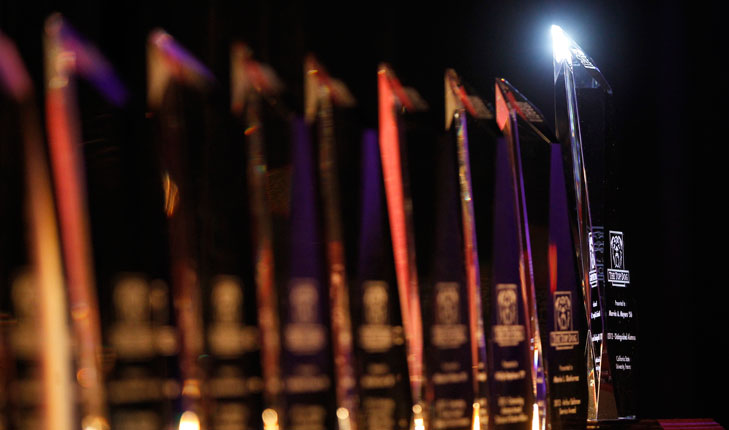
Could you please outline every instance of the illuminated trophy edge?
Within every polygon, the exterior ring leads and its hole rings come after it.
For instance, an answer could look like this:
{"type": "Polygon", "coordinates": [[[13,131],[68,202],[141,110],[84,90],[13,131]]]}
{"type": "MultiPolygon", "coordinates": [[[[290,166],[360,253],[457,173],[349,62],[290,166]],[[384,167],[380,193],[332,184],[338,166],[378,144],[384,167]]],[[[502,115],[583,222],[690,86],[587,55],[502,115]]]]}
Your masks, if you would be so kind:
{"type": "Polygon", "coordinates": [[[488,117],[483,102],[479,99],[480,104],[476,104],[475,96],[470,96],[461,83],[458,75],[452,68],[445,71],[445,129],[456,134],[456,149],[458,161],[458,178],[460,194],[460,206],[463,234],[464,258],[468,296],[471,357],[473,372],[472,377],[474,397],[471,429],[476,430],[487,427],[489,422],[488,412],[487,359],[485,333],[481,294],[481,283],[474,209],[471,173],[469,143],[467,123],[467,115],[480,119],[488,117]]]}
{"type": "Polygon", "coordinates": [[[281,83],[272,68],[253,60],[251,51],[244,43],[234,43],[231,47],[231,83],[231,111],[241,124],[244,131],[246,151],[246,171],[248,186],[252,239],[252,251],[254,256],[257,312],[261,345],[260,349],[264,404],[261,418],[263,430],[281,430],[284,406],[281,358],[279,301],[275,274],[276,264],[273,247],[274,237],[271,211],[266,194],[269,184],[265,145],[265,132],[260,104],[268,100],[273,102],[281,89],[281,83]]]}
{"type": "MultiPolygon", "coordinates": [[[[502,78],[495,78],[495,89],[496,120],[505,137],[506,160],[509,165],[510,187],[514,205],[513,212],[515,230],[513,239],[518,241],[515,248],[518,261],[518,283],[515,287],[519,293],[517,308],[522,307],[519,317],[524,318],[524,326],[528,340],[526,364],[529,368],[529,380],[532,397],[527,399],[533,401],[531,415],[531,428],[535,430],[546,428],[546,406],[542,347],[536,308],[536,302],[532,252],[521,148],[518,115],[523,115],[511,92],[511,88],[502,78]]],[[[504,271],[501,275],[508,279],[508,272],[504,271]]],[[[496,279],[497,267],[495,262],[494,279],[496,279]]]]}
{"type": "Polygon", "coordinates": [[[214,79],[210,71],[170,35],[161,29],[155,29],[150,33],[147,43],[147,104],[152,113],[150,117],[157,121],[161,152],[159,161],[162,174],[161,182],[164,198],[164,207],[167,223],[170,258],[170,275],[179,342],[179,368],[183,385],[180,394],[180,408],[179,429],[198,429],[206,427],[208,418],[205,408],[206,391],[205,382],[206,375],[197,359],[204,351],[204,334],[201,304],[202,295],[199,283],[199,260],[190,231],[195,222],[190,205],[195,203],[190,200],[181,200],[181,196],[186,198],[194,193],[186,193],[191,188],[184,158],[179,147],[187,141],[178,128],[171,126],[173,117],[180,123],[177,112],[170,108],[165,96],[172,85],[190,85],[200,90],[207,90],[214,79]]]}
{"type": "Polygon", "coordinates": [[[45,22],[44,45],[46,104],[46,115],[50,158],[56,191],[61,242],[66,271],[69,303],[71,311],[77,351],[77,375],[82,427],[93,429],[109,429],[107,394],[103,381],[101,328],[94,268],[81,131],[81,122],[76,92],[75,77],[84,77],[108,100],[119,107],[127,98],[126,90],[116,76],[111,66],[97,49],[83,39],[59,13],[51,15],[45,22]]]}
{"type": "Polygon", "coordinates": [[[629,274],[623,262],[623,232],[613,231],[610,216],[614,215],[615,207],[606,205],[616,190],[610,180],[615,180],[614,172],[606,172],[606,162],[615,149],[609,117],[611,110],[610,100],[612,89],[592,60],[561,28],[555,25],[551,29],[554,53],[555,112],[558,135],[565,147],[565,163],[572,167],[574,189],[573,202],[577,208],[575,241],[581,263],[591,344],[587,351],[593,355],[587,366],[592,366],[593,373],[589,368],[592,405],[588,413],[588,421],[635,419],[635,400],[632,391],[632,359],[635,337],[630,331],[635,329],[631,310],[627,313],[629,320],[610,321],[613,316],[622,314],[611,309],[608,297],[614,287],[626,287],[629,282],[629,274]],[[599,91],[604,98],[602,123],[587,128],[587,141],[581,127],[593,118],[594,99],[584,93],[591,90],[599,91]],[[605,230],[610,230],[610,245],[614,236],[618,237],[621,261],[616,267],[611,258],[604,258],[605,230]],[[613,340],[618,335],[625,336],[631,346],[628,353],[614,359],[621,359],[629,363],[613,363],[609,348],[624,348],[613,340]],[[595,188],[598,201],[589,201],[588,184],[595,188]],[[589,116],[580,119],[580,102],[590,106],[582,113],[589,116]],[[621,383],[616,385],[615,368],[626,374],[620,376],[621,383]],[[619,327],[625,331],[616,335],[611,329],[619,327]],[[594,217],[602,225],[593,225],[594,217]],[[596,138],[594,128],[602,133],[596,138]],[[588,168],[586,164],[591,162],[596,164],[588,168]],[[591,171],[594,178],[587,175],[591,171]],[[619,279],[612,278],[616,273],[619,279]]]}
{"type": "Polygon", "coordinates": [[[317,134],[316,150],[319,180],[319,188],[318,193],[322,203],[324,239],[326,243],[326,276],[329,290],[332,348],[334,363],[337,423],[339,430],[357,430],[359,423],[358,400],[354,362],[352,323],[350,308],[350,288],[346,264],[337,165],[338,142],[335,131],[334,110],[336,106],[347,108],[354,106],[355,100],[345,85],[340,81],[331,77],[313,55],[309,55],[305,62],[305,120],[317,134]]]}
{"type": "Polygon", "coordinates": [[[581,290],[569,222],[566,198],[565,172],[563,167],[561,147],[540,110],[508,82],[502,79],[498,83],[510,107],[514,108],[520,128],[520,140],[526,198],[529,209],[529,228],[535,284],[535,294],[543,351],[545,384],[542,388],[547,391],[549,404],[545,406],[549,428],[568,428],[585,422],[587,411],[587,388],[584,383],[585,367],[584,352],[586,337],[586,319],[579,306],[575,309],[572,304],[573,300],[581,300],[581,290]]]}
{"type": "Polygon", "coordinates": [[[402,111],[416,111],[422,109],[424,103],[413,89],[403,87],[390,67],[382,63],[378,69],[378,112],[380,153],[382,162],[382,171],[385,188],[393,251],[407,354],[407,360],[413,405],[412,410],[411,430],[424,430],[430,427],[427,421],[427,405],[424,400],[424,385],[423,328],[415,254],[412,218],[412,205],[409,191],[408,176],[401,159],[406,153],[403,142],[401,142],[398,113],[402,111]]]}
{"type": "Polygon", "coordinates": [[[44,147],[37,107],[34,102],[34,92],[31,80],[13,43],[0,32],[0,83],[19,106],[25,163],[26,196],[25,209],[28,225],[27,235],[35,279],[36,294],[40,299],[37,305],[40,323],[34,328],[39,338],[45,340],[38,343],[41,349],[38,353],[41,372],[42,407],[38,413],[42,415],[40,429],[70,430],[75,427],[74,419],[75,399],[72,372],[73,353],[70,333],[63,267],[51,180],[44,147]]]}

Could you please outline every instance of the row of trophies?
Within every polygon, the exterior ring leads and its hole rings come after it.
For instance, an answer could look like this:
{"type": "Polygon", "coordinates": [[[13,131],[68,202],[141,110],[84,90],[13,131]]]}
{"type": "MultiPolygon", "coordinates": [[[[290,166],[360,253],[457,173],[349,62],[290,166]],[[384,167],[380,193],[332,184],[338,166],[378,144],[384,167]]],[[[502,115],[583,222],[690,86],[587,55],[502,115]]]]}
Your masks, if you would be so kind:
{"type": "Polygon", "coordinates": [[[586,423],[636,418],[635,368],[635,326],[620,214],[616,148],[611,121],[611,88],[590,58],[558,27],[553,27],[556,135],[539,110],[503,78],[495,81],[495,102],[487,103],[467,89],[452,69],[445,72],[445,134],[427,137],[420,127],[425,102],[384,64],[378,70],[379,129],[362,132],[356,169],[341,162],[342,151],[357,145],[347,138],[347,115],[355,101],[349,91],[310,56],[305,63],[305,111],[302,119],[281,112],[280,82],[270,68],[254,60],[245,45],[233,44],[230,60],[230,118],[241,156],[242,193],[226,197],[241,202],[249,257],[238,274],[201,274],[199,258],[199,201],[190,110],[214,76],[166,32],[154,31],[148,42],[147,118],[155,140],[168,247],[168,277],[152,280],[145,274],[125,274],[111,286],[96,287],[81,124],[74,81],[81,76],[114,105],[123,104],[127,93],[108,62],[59,15],[49,17],[44,34],[47,154],[31,81],[12,42],[0,34],[0,82],[10,103],[24,167],[26,241],[31,269],[12,283],[11,308],[4,316],[0,340],[0,429],[212,429],[372,430],[585,428],[586,423]],[[99,306],[100,295],[111,297],[112,306],[99,306]],[[345,181],[356,173],[358,188],[345,181]]]}

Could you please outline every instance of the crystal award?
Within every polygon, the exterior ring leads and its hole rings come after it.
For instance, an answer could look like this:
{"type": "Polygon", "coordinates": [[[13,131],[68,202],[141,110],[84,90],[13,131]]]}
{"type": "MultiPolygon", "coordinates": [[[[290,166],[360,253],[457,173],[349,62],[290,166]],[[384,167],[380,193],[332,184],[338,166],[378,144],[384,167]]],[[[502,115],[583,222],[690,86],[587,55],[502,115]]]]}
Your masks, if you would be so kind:
{"type": "Polygon", "coordinates": [[[279,300],[276,276],[277,261],[274,254],[274,220],[266,191],[270,189],[269,164],[267,153],[267,132],[276,130],[278,125],[267,119],[266,107],[276,103],[281,84],[271,68],[252,59],[251,50],[241,42],[231,46],[231,110],[239,130],[243,131],[244,144],[248,216],[250,223],[251,254],[254,262],[253,277],[255,282],[257,315],[260,340],[260,359],[263,384],[263,405],[260,419],[264,430],[275,430],[280,428],[280,421],[284,415],[284,404],[282,383],[279,300]]]}
{"type": "MultiPolygon", "coordinates": [[[[25,223],[28,252],[32,270],[15,277],[10,290],[13,312],[16,319],[10,331],[2,327],[0,354],[3,389],[8,394],[0,416],[0,426],[17,427],[37,426],[44,429],[70,430],[78,427],[74,420],[74,382],[72,378],[73,354],[69,325],[61,247],[58,235],[58,226],[51,181],[41,134],[41,123],[35,102],[32,82],[13,43],[0,32],[0,86],[8,96],[9,109],[5,110],[5,100],[0,100],[5,118],[17,119],[20,132],[7,137],[6,132],[15,133],[15,127],[3,127],[0,145],[5,154],[5,144],[12,145],[18,140],[22,141],[22,156],[25,166],[25,223]],[[22,387],[38,387],[44,394],[43,403],[33,395],[24,397],[22,387]],[[18,390],[11,390],[11,384],[16,386],[18,390]]],[[[11,228],[23,222],[18,222],[4,225],[11,228]]],[[[2,276],[7,276],[4,263],[2,276]]]]}
{"type": "Polygon", "coordinates": [[[204,337],[202,295],[200,284],[200,257],[196,234],[196,209],[201,199],[194,182],[192,165],[195,158],[192,152],[202,135],[200,117],[201,107],[200,90],[205,90],[214,79],[210,71],[170,35],[162,30],[155,30],[149,36],[147,48],[147,100],[152,116],[158,148],[168,238],[171,291],[179,336],[179,355],[178,362],[182,387],[179,400],[180,415],[179,426],[207,427],[209,418],[204,407],[208,393],[205,386],[205,373],[198,358],[204,351],[204,337]]]}
{"type": "Polygon", "coordinates": [[[359,421],[354,356],[349,290],[344,233],[342,197],[339,192],[340,176],[338,152],[342,151],[346,142],[337,133],[340,123],[335,121],[335,106],[341,109],[353,106],[355,102],[349,91],[342,82],[331,77],[326,70],[311,54],[305,61],[305,88],[306,119],[317,141],[317,155],[319,170],[319,192],[324,241],[326,245],[326,262],[331,318],[332,349],[334,359],[335,387],[337,414],[337,423],[339,430],[357,430],[359,421]]]}
{"type": "Polygon", "coordinates": [[[554,155],[559,149],[556,138],[538,108],[527,99],[506,80],[497,80],[500,90],[499,94],[516,114],[524,185],[524,194],[528,211],[528,227],[534,282],[534,292],[542,352],[545,364],[544,372],[549,400],[546,412],[552,429],[584,423],[587,409],[587,390],[585,384],[584,350],[586,334],[584,324],[584,310],[581,305],[576,308],[572,304],[581,304],[581,290],[576,282],[576,264],[566,217],[567,209],[562,164],[555,164],[554,155]]]}
{"type": "Polygon", "coordinates": [[[357,273],[352,296],[354,304],[352,315],[356,327],[355,342],[356,346],[361,418],[362,428],[366,430],[405,430],[409,429],[410,405],[411,401],[402,323],[393,256],[388,224],[377,132],[373,130],[365,130],[362,141],[362,202],[357,273]]]}
{"type": "Polygon", "coordinates": [[[571,201],[575,246],[581,264],[583,288],[589,320],[592,359],[588,359],[589,385],[592,391],[590,398],[594,404],[588,411],[588,420],[634,419],[636,415],[634,368],[636,342],[633,300],[630,294],[630,275],[626,265],[625,237],[619,212],[619,186],[617,146],[615,139],[612,118],[612,89],[592,60],[559,26],[552,26],[554,64],[555,106],[557,133],[564,148],[565,163],[571,171],[571,201]]]}
{"type": "Polygon", "coordinates": [[[492,311],[491,322],[493,356],[488,362],[493,368],[491,385],[500,393],[499,398],[492,398],[492,417],[495,425],[508,427],[541,429],[545,423],[542,356],[535,294],[529,223],[527,207],[517,112],[504,90],[501,80],[497,79],[495,87],[496,99],[496,120],[506,139],[497,149],[495,170],[493,256],[493,284],[491,288],[492,311]]]}
{"type": "Polygon", "coordinates": [[[334,428],[334,393],[331,377],[331,353],[328,327],[329,317],[328,313],[329,305],[327,283],[323,272],[324,252],[319,235],[318,210],[316,190],[315,157],[308,127],[304,120],[296,118],[292,124],[292,163],[291,204],[288,271],[286,280],[282,318],[283,371],[286,403],[287,409],[285,427],[320,429],[334,428]]]}
{"type": "Polygon", "coordinates": [[[406,167],[407,155],[402,127],[402,116],[406,112],[414,112],[421,108],[422,102],[413,90],[403,87],[390,67],[382,64],[378,71],[378,90],[379,140],[383,179],[385,186],[393,253],[407,353],[407,361],[412,399],[412,418],[410,426],[413,430],[423,430],[428,429],[424,387],[425,364],[424,359],[423,332],[417,267],[416,263],[412,203],[409,185],[409,174],[406,167]]]}
{"type": "Polygon", "coordinates": [[[101,364],[102,348],[101,330],[92,250],[81,130],[74,80],[77,76],[85,78],[105,97],[112,103],[118,106],[125,101],[126,93],[111,66],[96,48],[81,38],[60,14],[54,14],[46,20],[44,45],[46,80],[46,110],[51,164],[56,188],[60,232],[68,286],[69,307],[73,310],[73,328],[78,343],[77,378],[79,385],[82,427],[105,428],[109,427],[107,397],[101,364]]]}
{"type": "Polygon", "coordinates": [[[445,156],[441,158],[446,170],[450,166],[458,171],[453,173],[453,178],[445,177],[437,183],[445,190],[448,185],[448,181],[457,179],[459,196],[457,209],[444,205],[440,212],[456,211],[456,216],[447,216],[448,219],[460,226],[460,232],[451,232],[451,239],[447,242],[459,242],[463,250],[450,250],[455,255],[462,253],[465,277],[469,339],[468,343],[472,370],[470,377],[473,409],[470,427],[475,430],[488,427],[488,410],[486,345],[481,297],[481,275],[475,217],[468,126],[468,117],[475,119],[483,119],[489,115],[480,99],[468,95],[454,70],[448,69],[445,74],[446,128],[450,140],[444,150],[445,156]],[[461,241],[453,240],[460,237],[461,241]],[[457,157],[457,163],[452,158],[457,157]]]}

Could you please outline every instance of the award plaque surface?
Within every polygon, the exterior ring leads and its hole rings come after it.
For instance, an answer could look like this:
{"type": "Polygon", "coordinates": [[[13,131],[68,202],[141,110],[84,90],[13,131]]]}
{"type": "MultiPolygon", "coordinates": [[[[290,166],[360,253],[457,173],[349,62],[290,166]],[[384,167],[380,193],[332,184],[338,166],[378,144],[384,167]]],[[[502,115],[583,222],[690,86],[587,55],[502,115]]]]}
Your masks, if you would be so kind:
{"type": "Polygon", "coordinates": [[[435,244],[426,297],[425,311],[428,379],[433,392],[432,421],[432,429],[470,429],[473,418],[474,386],[473,359],[471,353],[471,336],[469,324],[469,301],[464,260],[463,233],[460,224],[460,208],[455,146],[450,141],[437,150],[441,155],[437,166],[435,198],[437,210],[433,228],[435,244]]]}
{"type": "Polygon", "coordinates": [[[588,359],[588,368],[593,365],[594,375],[589,382],[594,389],[595,406],[588,413],[589,420],[634,419],[636,414],[636,404],[634,375],[636,338],[633,299],[629,292],[631,287],[625,256],[625,237],[619,212],[620,184],[617,150],[612,121],[612,89],[590,57],[557,26],[553,26],[555,100],[557,131],[565,150],[565,160],[572,173],[569,177],[574,184],[574,193],[570,196],[573,215],[576,247],[581,264],[583,285],[589,317],[594,364],[588,359]]]}
{"type": "Polygon", "coordinates": [[[267,66],[252,59],[252,54],[246,45],[235,43],[231,48],[231,110],[243,138],[246,194],[248,198],[245,213],[241,218],[249,220],[250,249],[242,251],[244,255],[249,255],[250,273],[248,279],[255,292],[251,301],[256,303],[248,314],[256,312],[260,357],[259,358],[262,393],[262,411],[254,407],[249,421],[255,428],[263,424],[263,430],[278,429],[285,416],[282,376],[282,346],[280,332],[280,297],[285,297],[285,290],[277,288],[277,281],[285,278],[282,267],[286,266],[282,252],[276,252],[274,245],[278,240],[279,248],[287,246],[283,238],[289,237],[287,225],[289,187],[288,151],[280,150],[288,147],[290,143],[288,122],[282,118],[281,111],[271,107],[281,105],[277,100],[280,89],[280,84],[274,72],[267,66]]]}
{"type": "Polygon", "coordinates": [[[506,139],[497,141],[495,164],[494,216],[493,229],[493,257],[491,294],[490,338],[489,373],[491,377],[490,416],[491,424],[497,429],[530,429],[537,413],[534,364],[530,344],[529,313],[523,267],[526,263],[522,239],[525,226],[518,210],[518,177],[521,173],[516,167],[514,155],[514,142],[508,142],[516,126],[516,121],[512,117],[504,126],[506,139]]]}
{"type": "Polygon", "coordinates": [[[329,305],[327,289],[322,276],[323,251],[320,240],[317,213],[314,162],[312,146],[308,128],[303,120],[295,119],[292,124],[292,155],[293,165],[291,197],[289,276],[286,281],[282,316],[283,378],[287,406],[285,427],[318,430],[333,428],[334,418],[329,335],[327,311],[329,305]]]}
{"type": "Polygon", "coordinates": [[[393,254],[407,353],[407,361],[412,402],[412,417],[410,426],[416,430],[423,430],[428,428],[427,418],[428,414],[424,388],[425,374],[423,324],[415,250],[415,242],[413,220],[413,200],[411,196],[409,173],[407,168],[408,150],[404,139],[403,114],[417,111],[422,102],[414,91],[402,86],[392,70],[386,65],[381,65],[378,71],[379,139],[383,178],[385,187],[393,254]]]}
{"type": "Polygon", "coordinates": [[[543,355],[546,363],[545,374],[547,384],[549,425],[553,429],[579,425],[585,422],[587,407],[587,391],[584,367],[585,327],[581,296],[567,215],[566,191],[562,164],[555,161],[555,151],[561,153],[553,142],[557,140],[538,108],[531,103],[509,83],[503,79],[496,82],[506,103],[516,114],[524,183],[524,191],[528,215],[528,228],[535,287],[536,309],[543,355]]]}
{"type": "Polygon", "coordinates": [[[409,388],[403,329],[391,245],[389,235],[377,136],[374,130],[364,132],[362,154],[362,171],[363,179],[362,206],[357,275],[353,291],[353,320],[356,326],[355,337],[362,428],[366,430],[407,430],[409,425],[411,398],[409,388]]]}
{"type": "Polygon", "coordinates": [[[341,172],[339,168],[339,154],[350,142],[341,138],[342,134],[337,132],[344,127],[344,122],[335,117],[335,107],[340,109],[353,106],[355,101],[344,84],[329,75],[311,54],[306,60],[305,87],[306,118],[316,141],[316,150],[318,169],[318,190],[317,197],[321,205],[320,213],[323,241],[325,245],[326,277],[328,284],[333,359],[336,364],[334,368],[337,417],[337,425],[340,430],[357,430],[359,423],[358,402],[354,361],[353,335],[350,306],[349,273],[346,257],[342,195],[340,195],[341,172]]]}
{"type": "MultiPolygon", "coordinates": [[[[451,251],[456,255],[462,252],[465,277],[465,299],[467,307],[469,339],[468,343],[472,370],[470,375],[472,396],[472,410],[471,427],[475,429],[486,428],[489,422],[488,409],[487,358],[482,298],[483,285],[481,277],[481,259],[478,247],[474,189],[471,165],[472,159],[479,165],[494,165],[491,158],[480,158],[482,154],[477,151],[475,160],[471,154],[469,120],[475,122],[474,127],[478,129],[484,127],[485,120],[493,119],[482,100],[476,96],[468,94],[454,70],[448,69],[445,74],[446,126],[448,143],[444,149],[446,155],[439,158],[446,172],[457,167],[457,172],[450,173],[457,178],[459,195],[457,213],[449,216],[460,220],[461,251],[451,251]]],[[[447,175],[437,183],[442,190],[447,191],[450,186],[451,176],[447,175]]],[[[482,147],[490,146],[490,141],[481,137],[478,133],[474,133],[476,144],[482,147]]],[[[489,197],[480,192],[479,197],[483,197],[486,205],[492,203],[489,197]]],[[[453,231],[450,242],[457,242],[458,232],[453,231]]],[[[483,168],[488,179],[493,179],[493,172],[483,168]]],[[[464,389],[461,391],[471,399],[469,390],[464,389]]],[[[478,184],[492,190],[493,185],[478,184]]],[[[478,176],[484,176],[484,172],[479,172],[478,176]]],[[[484,238],[488,239],[490,235],[486,234],[484,238]]],[[[450,196],[444,192],[446,198],[450,196]]]]}
{"type": "Polygon", "coordinates": [[[578,272],[568,218],[567,191],[563,166],[561,147],[551,143],[549,234],[548,256],[549,268],[549,289],[551,301],[548,305],[547,321],[548,329],[547,375],[548,379],[551,428],[581,428],[586,420],[588,403],[587,398],[585,347],[586,343],[586,317],[582,300],[578,272]]]}

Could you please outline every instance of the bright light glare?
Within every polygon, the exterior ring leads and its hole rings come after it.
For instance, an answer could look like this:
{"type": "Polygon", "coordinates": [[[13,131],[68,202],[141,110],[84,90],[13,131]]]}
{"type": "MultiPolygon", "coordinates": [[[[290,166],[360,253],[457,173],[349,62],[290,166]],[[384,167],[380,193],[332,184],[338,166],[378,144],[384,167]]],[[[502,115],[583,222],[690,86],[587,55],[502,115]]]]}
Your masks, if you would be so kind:
{"type": "Polygon", "coordinates": [[[412,425],[413,430],[425,430],[425,426],[424,419],[421,415],[423,411],[422,406],[417,404],[412,407],[413,415],[414,413],[413,427],[412,425]]]}
{"type": "Polygon", "coordinates": [[[540,430],[539,420],[539,411],[538,404],[534,402],[533,406],[533,410],[532,415],[533,413],[532,422],[532,430],[540,430]]]}
{"type": "Polygon", "coordinates": [[[571,59],[570,49],[569,48],[570,42],[568,37],[560,27],[556,25],[552,25],[551,30],[552,39],[553,43],[553,54],[555,61],[560,62],[571,59]]]}
{"type": "Polygon", "coordinates": [[[200,430],[200,422],[198,417],[196,413],[192,411],[186,411],[182,414],[179,425],[179,430],[200,430]]]}
{"type": "Polygon", "coordinates": [[[338,425],[339,430],[349,430],[351,429],[349,417],[349,411],[343,407],[339,407],[336,412],[337,417],[339,426],[338,425]]]}
{"type": "Polygon", "coordinates": [[[262,414],[262,419],[264,426],[264,430],[277,430],[279,429],[277,412],[274,410],[269,408],[264,410],[262,414]]]}

